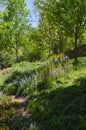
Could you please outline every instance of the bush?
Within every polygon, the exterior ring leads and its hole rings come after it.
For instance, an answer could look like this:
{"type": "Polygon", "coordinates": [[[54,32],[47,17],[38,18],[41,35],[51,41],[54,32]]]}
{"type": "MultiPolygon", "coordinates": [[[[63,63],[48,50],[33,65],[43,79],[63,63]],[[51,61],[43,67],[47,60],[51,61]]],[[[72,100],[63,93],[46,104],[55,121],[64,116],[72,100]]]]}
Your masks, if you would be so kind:
{"type": "Polygon", "coordinates": [[[44,90],[45,88],[45,90],[51,88],[52,88],[52,82],[50,80],[46,80],[46,79],[38,83],[37,88],[38,91],[44,90]]]}
{"type": "Polygon", "coordinates": [[[35,126],[37,125],[32,124],[31,123],[30,128],[29,130],[37,130],[39,129],[35,126]]]}

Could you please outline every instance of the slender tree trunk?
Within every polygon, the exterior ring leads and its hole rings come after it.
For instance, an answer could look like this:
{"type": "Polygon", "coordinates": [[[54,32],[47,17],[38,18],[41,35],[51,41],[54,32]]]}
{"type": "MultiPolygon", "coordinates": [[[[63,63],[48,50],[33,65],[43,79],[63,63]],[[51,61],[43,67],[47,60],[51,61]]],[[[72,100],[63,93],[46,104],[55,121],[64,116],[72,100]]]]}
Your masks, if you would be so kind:
{"type": "Polygon", "coordinates": [[[49,58],[51,56],[52,46],[52,39],[51,28],[49,28],[49,40],[48,38],[49,44],[49,58]]]}
{"type": "Polygon", "coordinates": [[[63,42],[61,38],[59,44],[60,53],[63,53],[63,42]]]}
{"type": "Polygon", "coordinates": [[[16,54],[16,64],[19,60],[19,56],[18,49],[18,43],[16,39],[16,44],[15,48],[16,54]]]}
{"type": "Polygon", "coordinates": [[[51,41],[49,44],[49,58],[51,55],[51,41]]]}
{"type": "MultiPolygon", "coordinates": [[[[76,28],[75,39],[74,47],[75,51],[77,47],[77,39],[78,41],[77,36],[77,30],[76,28]]],[[[75,57],[75,63],[77,63],[77,57],[75,57]]]]}
{"type": "Polygon", "coordinates": [[[62,53],[63,53],[63,36],[62,32],[59,32],[59,52],[62,53]]]}
{"type": "Polygon", "coordinates": [[[1,52],[0,54],[0,69],[3,69],[4,67],[4,62],[1,52]]]}
{"type": "MultiPolygon", "coordinates": [[[[48,38],[49,42],[49,59],[52,54],[52,30],[51,32],[52,28],[50,27],[50,23],[49,26],[49,40],[48,38]]],[[[51,64],[50,70],[52,74],[52,61],[50,59],[50,66],[51,64]]]]}

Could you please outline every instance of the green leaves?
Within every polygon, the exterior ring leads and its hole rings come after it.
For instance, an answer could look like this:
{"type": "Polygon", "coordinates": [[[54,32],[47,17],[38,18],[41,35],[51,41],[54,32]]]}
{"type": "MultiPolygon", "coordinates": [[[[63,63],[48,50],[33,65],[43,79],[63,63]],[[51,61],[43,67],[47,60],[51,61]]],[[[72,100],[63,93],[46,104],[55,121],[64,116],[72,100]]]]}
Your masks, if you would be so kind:
{"type": "Polygon", "coordinates": [[[5,7],[3,11],[2,10],[0,14],[1,20],[0,26],[1,28],[0,32],[1,36],[0,34],[1,41],[0,43],[4,49],[5,49],[9,48],[11,51],[13,48],[16,54],[16,61],[18,61],[19,53],[19,49],[20,47],[25,45],[27,40],[26,41],[28,30],[28,26],[29,26],[28,24],[29,22],[27,18],[28,16],[29,11],[26,8],[25,0],[20,0],[22,1],[16,0],[7,0],[9,1],[5,1],[5,4],[4,2],[3,7],[5,7]]]}
{"type": "MultiPolygon", "coordinates": [[[[50,41],[53,47],[54,46],[56,40],[59,47],[62,40],[63,44],[66,44],[64,43],[70,44],[67,46],[71,46],[71,43],[68,42],[68,39],[71,39],[72,43],[72,46],[77,46],[77,44],[80,44],[79,41],[83,35],[83,34],[85,31],[85,26],[86,16],[85,18],[86,12],[86,2],[81,0],[56,0],[52,1],[46,0],[47,1],[41,0],[35,0],[35,5],[39,13],[40,17],[40,26],[39,26],[42,30],[42,35],[46,36],[45,41],[47,41],[49,45],[50,41]],[[51,32],[50,34],[48,33],[51,32]]],[[[59,50],[60,47],[56,48],[59,50]]]]}

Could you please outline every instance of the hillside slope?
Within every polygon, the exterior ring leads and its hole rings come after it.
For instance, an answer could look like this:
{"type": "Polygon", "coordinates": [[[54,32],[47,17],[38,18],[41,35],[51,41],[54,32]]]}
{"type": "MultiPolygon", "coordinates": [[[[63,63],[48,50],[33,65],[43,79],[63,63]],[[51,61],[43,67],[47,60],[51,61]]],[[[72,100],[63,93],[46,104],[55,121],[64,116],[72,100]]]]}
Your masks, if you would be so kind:
{"type": "Polygon", "coordinates": [[[84,70],[80,70],[71,72],[71,73],[66,75],[65,77],[61,77],[57,79],[56,84],[54,82],[54,87],[51,89],[44,90],[40,92],[34,94],[28,101],[28,109],[32,114],[39,124],[41,124],[39,127],[40,130],[78,130],[85,130],[86,128],[86,69],[84,70]]]}

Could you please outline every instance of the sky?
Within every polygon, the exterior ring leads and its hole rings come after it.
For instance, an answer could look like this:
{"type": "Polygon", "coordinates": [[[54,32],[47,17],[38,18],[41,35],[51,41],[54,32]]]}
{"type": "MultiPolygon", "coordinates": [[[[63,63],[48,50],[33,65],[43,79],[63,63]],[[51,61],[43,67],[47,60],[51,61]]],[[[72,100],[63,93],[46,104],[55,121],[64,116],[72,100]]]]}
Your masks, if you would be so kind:
{"type": "MultiPolygon", "coordinates": [[[[27,9],[31,10],[30,11],[30,22],[31,20],[30,24],[33,26],[31,27],[37,27],[38,23],[39,17],[35,10],[34,9],[34,5],[33,4],[34,0],[25,0],[26,2],[27,9]]],[[[3,10],[4,10],[4,6],[3,8],[0,9],[3,10]]]]}
{"type": "Polygon", "coordinates": [[[38,21],[39,17],[38,17],[37,13],[35,13],[33,2],[35,0],[25,0],[26,2],[27,7],[30,11],[31,19],[31,24],[33,27],[37,27],[38,23],[38,21]]]}

